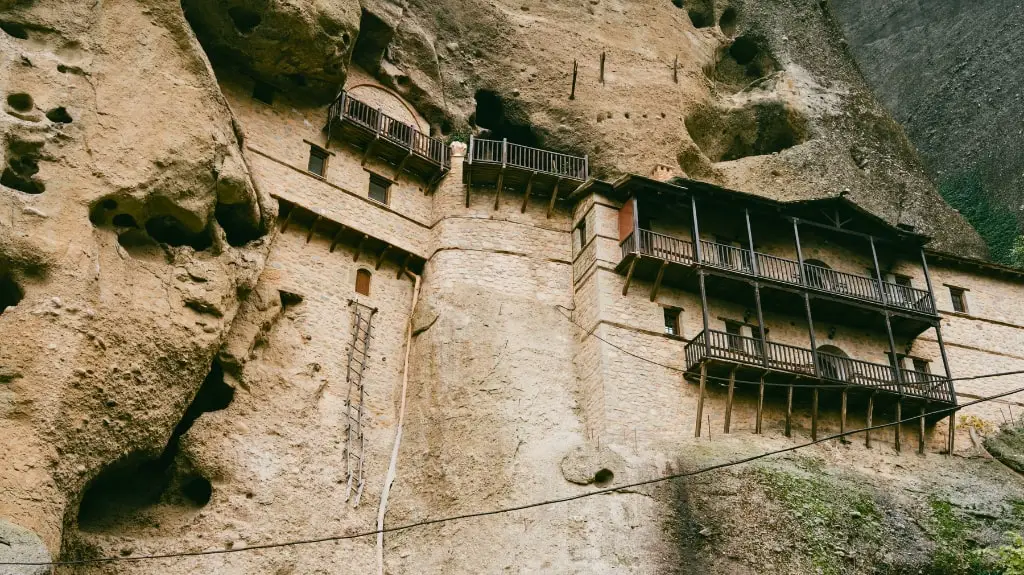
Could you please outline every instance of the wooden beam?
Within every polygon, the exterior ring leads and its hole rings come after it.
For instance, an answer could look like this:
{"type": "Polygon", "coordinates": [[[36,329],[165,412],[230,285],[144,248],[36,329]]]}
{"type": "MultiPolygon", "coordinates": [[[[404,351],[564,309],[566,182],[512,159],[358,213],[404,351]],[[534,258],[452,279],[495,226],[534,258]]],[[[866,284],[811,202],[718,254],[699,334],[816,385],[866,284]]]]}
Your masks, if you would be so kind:
{"type": "Polygon", "coordinates": [[[919,427],[918,450],[918,454],[925,455],[925,443],[926,423],[925,416],[927,403],[920,407],[919,427]]]}
{"type": "Polygon", "coordinates": [[[291,221],[293,215],[299,208],[297,205],[293,204],[284,220],[282,225],[281,232],[284,233],[287,229],[291,221]]]}
{"type": "Polygon", "coordinates": [[[390,244],[386,244],[385,246],[378,256],[375,265],[375,270],[379,270],[382,264],[387,253],[392,247],[390,244]]]}
{"type": "MultiPolygon", "coordinates": [[[[841,395],[840,431],[840,434],[845,433],[846,429],[847,412],[848,390],[844,388],[841,395]]],[[[840,442],[847,442],[846,437],[841,437],[840,442]]]]}
{"type": "Polygon", "coordinates": [[[700,377],[699,394],[696,416],[695,437],[699,438],[701,434],[701,430],[703,413],[706,379],[707,362],[702,362],[701,365],[700,377]]]}
{"type": "Polygon", "coordinates": [[[765,381],[766,373],[762,373],[760,377],[759,394],[757,408],[755,427],[755,434],[762,434],[762,423],[763,409],[765,386],[765,381]]]}
{"type": "Polygon", "coordinates": [[[623,296],[627,295],[632,279],[634,270],[638,260],[640,259],[640,255],[634,255],[633,259],[630,263],[623,288],[622,293],[623,296]]]}
{"type": "Polygon", "coordinates": [[[872,425],[875,392],[873,392],[869,395],[869,399],[867,413],[866,428],[868,428],[865,432],[865,447],[870,448],[871,446],[871,433],[870,428],[872,425]]]}
{"type": "Polygon", "coordinates": [[[401,174],[408,160],[413,154],[411,149],[403,158],[398,165],[394,175],[392,179],[394,183],[398,183],[401,174]]]}
{"type": "Polygon", "coordinates": [[[896,420],[894,444],[897,453],[901,452],[901,438],[902,424],[898,422],[902,419],[902,399],[898,399],[896,406],[896,420]]]}
{"type": "Polygon", "coordinates": [[[365,166],[367,161],[379,140],[380,137],[378,133],[370,142],[367,146],[364,152],[361,162],[361,166],[365,166]]]}
{"type": "Polygon", "coordinates": [[[738,365],[730,370],[726,408],[724,423],[724,433],[726,434],[730,433],[731,419],[733,404],[735,381],[735,376],[738,365]]]}
{"type": "Polygon", "coordinates": [[[470,199],[472,184],[472,165],[470,165],[470,168],[467,174],[467,178],[465,194],[465,206],[467,209],[470,205],[470,199]]]}
{"type": "Polygon", "coordinates": [[[819,394],[819,390],[816,386],[813,390],[812,401],[812,410],[811,433],[812,441],[817,441],[818,414],[819,394]]]}
{"type": "Polygon", "coordinates": [[[532,186],[534,178],[538,172],[534,171],[535,172],[531,172],[527,185],[523,201],[521,208],[521,213],[525,213],[532,190],[532,186]]]}
{"type": "Polygon", "coordinates": [[[307,245],[311,240],[311,239],[314,234],[317,225],[322,221],[322,215],[317,215],[315,219],[311,225],[307,234],[306,241],[307,245]]]}
{"type": "Polygon", "coordinates": [[[337,244],[340,240],[342,234],[346,228],[346,226],[339,224],[340,228],[333,237],[330,247],[330,251],[332,254],[337,244]]]}
{"type": "Polygon", "coordinates": [[[367,234],[363,234],[356,248],[353,260],[355,262],[357,262],[361,254],[362,249],[364,245],[368,238],[367,234]]]}
{"type": "Polygon", "coordinates": [[[405,274],[408,269],[409,263],[411,262],[413,255],[412,253],[408,253],[404,259],[398,272],[397,279],[399,279],[405,274]]]}
{"type": "Polygon", "coordinates": [[[496,187],[495,201],[494,206],[494,210],[497,210],[499,208],[501,195],[503,190],[503,180],[505,173],[505,167],[503,166],[500,170],[497,180],[496,187]]]}
{"type": "Polygon", "coordinates": [[[547,218],[551,217],[557,197],[558,191],[562,178],[558,178],[553,189],[547,212],[547,218]]]}
{"type": "Polygon", "coordinates": [[[949,419],[949,424],[947,444],[947,455],[953,455],[955,446],[955,411],[950,414],[949,419]]]}
{"type": "Polygon", "coordinates": [[[786,407],[785,430],[785,437],[791,437],[792,425],[792,409],[793,391],[794,387],[790,383],[787,390],[787,403],[786,407]]]}
{"type": "Polygon", "coordinates": [[[667,267],[669,262],[666,259],[662,264],[659,270],[650,295],[650,301],[655,302],[663,277],[665,270],[667,267]]]}

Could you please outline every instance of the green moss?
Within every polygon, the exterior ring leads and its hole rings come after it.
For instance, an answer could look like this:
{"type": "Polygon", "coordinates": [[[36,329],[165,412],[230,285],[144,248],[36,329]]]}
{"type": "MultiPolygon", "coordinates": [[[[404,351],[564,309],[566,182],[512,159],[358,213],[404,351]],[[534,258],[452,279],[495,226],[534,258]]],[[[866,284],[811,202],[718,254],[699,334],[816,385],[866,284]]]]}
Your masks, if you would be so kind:
{"type": "Polygon", "coordinates": [[[971,533],[974,528],[972,520],[957,513],[948,501],[933,498],[929,502],[930,512],[930,525],[936,548],[927,571],[928,575],[985,575],[999,573],[989,566],[985,553],[971,542],[971,533]]]}
{"type": "Polygon", "coordinates": [[[940,184],[939,190],[944,199],[961,213],[970,224],[976,229],[988,246],[993,260],[1001,263],[1015,265],[1014,243],[1021,234],[1016,217],[1005,207],[995,204],[991,201],[989,192],[985,189],[979,174],[975,172],[965,172],[949,177],[940,184]]]}

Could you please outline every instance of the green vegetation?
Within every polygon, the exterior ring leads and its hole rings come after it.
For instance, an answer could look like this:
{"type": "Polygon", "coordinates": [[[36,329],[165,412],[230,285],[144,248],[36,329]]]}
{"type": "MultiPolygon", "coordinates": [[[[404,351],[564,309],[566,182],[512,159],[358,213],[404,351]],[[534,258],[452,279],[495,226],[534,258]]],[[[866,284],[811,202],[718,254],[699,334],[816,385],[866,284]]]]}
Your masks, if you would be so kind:
{"type": "Polygon", "coordinates": [[[997,572],[1003,575],[1024,575],[1024,538],[1019,533],[1013,532],[1009,532],[1005,535],[1010,539],[1010,543],[999,547],[994,552],[997,562],[997,572]]]}
{"type": "Polygon", "coordinates": [[[989,193],[985,189],[980,177],[976,172],[966,172],[950,177],[941,183],[939,190],[944,199],[962,214],[979,233],[988,246],[993,260],[1004,264],[1024,266],[1024,241],[1016,217],[1005,207],[992,203],[989,193]]]}
{"type": "Polygon", "coordinates": [[[931,511],[930,523],[932,528],[936,547],[928,573],[935,575],[986,575],[999,572],[986,568],[985,553],[970,544],[971,524],[969,520],[958,515],[948,501],[933,498],[929,503],[931,511]]]}

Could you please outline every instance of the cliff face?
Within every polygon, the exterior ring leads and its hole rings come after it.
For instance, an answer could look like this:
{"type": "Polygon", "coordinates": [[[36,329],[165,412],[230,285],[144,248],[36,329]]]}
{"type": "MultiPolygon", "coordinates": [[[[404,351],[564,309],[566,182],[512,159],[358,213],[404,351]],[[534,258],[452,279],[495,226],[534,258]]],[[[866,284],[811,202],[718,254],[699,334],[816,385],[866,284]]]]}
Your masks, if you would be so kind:
{"type": "MultiPolygon", "coordinates": [[[[314,233],[286,241],[271,233],[277,205],[248,162],[243,125],[224,98],[225,77],[235,75],[264,82],[312,117],[340,88],[354,62],[407,98],[442,136],[479,134],[586,154],[601,178],[666,163],[677,173],[776,198],[797,199],[848,193],[850,198],[888,220],[936,235],[936,245],[972,255],[985,252],[977,235],[937,196],[900,129],[873,99],[820,4],[801,0],[716,2],[590,0],[574,3],[532,1],[263,1],[0,2],[0,85],[3,89],[0,201],[0,425],[0,522],[0,557],[32,560],[238,546],[372,526],[375,509],[348,513],[333,499],[338,483],[335,440],[346,428],[336,420],[312,422],[330,378],[319,370],[340,351],[307,345],[335,325],[262,282],[275,272],[263,265],[273,247],[323,273],[304,249],[314,233]]],[[[501,261],[448,246],[463,240],[455,223],[437,227],[437,256],[426,266],[420,341],[413,347],[412,422],[401,465],[410,472],[396,491],[395,522],[542,498],[566,483],[554,470],[571,447],[588,441],[578,421],[572,368],[575,331],[552,305],[571,306],[573,293],[561,269],[570,251],[570,217],[523,216],[505,239],[530,245],[526,258],[503,253],[501,261]],[[487,275],[506,267],[527,280],[518,285],[487,275]]],[[[471,523],[388,539],[389,565],[400,571],[492,572],[507,565],[566,572],[683,571],[709,564],[719,572],[756,571],[756,553],[715,560],[731,544],[694,538],[720,510],[664,492],[599,497],[602,505],[573,504],[551,516],[517,516],[515,532],[505,523],[471,523]],[[683,547],[661,527],[678,518],[683,547]],[[476,542],[452,549],[452,533],[476,542]]],[[[361,573],[375,568],[374,552],[362,543],[298,556],[239,554],[219,564],[224,572],[334,572],[346,562],[361,573]]],[[[702,448],[692,452],[637,452],[619,481],[729,456],[702,448]]],[[[405,317],[383,319],[380,370],[397,381],[405,317]]],[[[437,193],[434,218],[459,209],[463,194],[454,174],[452,188],[437,193]]],[[[72,572],[153,573],[155,563],[78,566],[72,572]]],[[[814,557],[797,548],[786,559],[789,572],[804,573],[814,557]]],[[[410,300],[410,288],[400,274],[388,295],[399,307],[410,300]]],[[[958,476],[929,485],[954,497],[968,481],[958,476]]],[[[611,456],[599,447],[581,457],[588,472],[611,456]]],[[[376,446],[390,441],[393,422],[382,410],[376,446]]],[[[1000,506],[1013,490],[994,488],[985,505],[1000,506]]],[[[168,568],[177,574],[205,569],[198,559],[168,568]]],[[[458,218],[488,220],[490,211],[477,206],[458,218]]],[[[736,505],[756,516],[757,500],[736,505]]],[[[984,480],[996,486],[1007,479],[995,472],[984,480]]],[[[593,481],[562,470],[575,484],[593,481]]],[[[887,460],[882,476],[900,465],[887,460]]],[[[486,229],[470,240],[495,237],[486,229]]],[[[378,390],[383,405],[395,398],[378,390]]]]}
{"type": "Polygon", "coordinates": [[[990,201],[1023,223],[1024,156],[1019,147],[1024,121],[1024,73],[1014,60],[1021,47],[1020,27],[1024,24],[1024,11],[1019,2],[1003,1],[978,3],[949,1],[925,3],[899,0],[832,0],[832,8],[867,79],[893,117],[903,125],[936,183],[952,190],[968,183],[980,183],[977,201],[990,201]]]}

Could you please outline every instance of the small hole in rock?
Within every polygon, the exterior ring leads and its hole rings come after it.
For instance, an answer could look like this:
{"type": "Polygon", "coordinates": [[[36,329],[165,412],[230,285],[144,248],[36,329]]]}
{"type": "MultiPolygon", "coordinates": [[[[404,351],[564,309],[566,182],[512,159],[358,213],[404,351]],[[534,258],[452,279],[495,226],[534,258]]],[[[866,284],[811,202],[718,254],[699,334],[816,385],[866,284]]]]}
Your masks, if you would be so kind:
{"type": "Polygon", "coordinates": [[[0,22],[0,28],[7,34],[15,38],[22,39],[28,39],[29,35],[27,30],[23,25],[12,22],[0,22]]]}
{"type": "Polygon", "coordinates": [[[116,200],[111,198],[103,199],[99,206],[106,210],[112,210],[116,209],[118,205],[116,200]]]}
{"type": "Polygon", "coordinates": [[[614,479],[614,473],[610,470],[606,468],[602,468],[595,473],[593,480],[595,485],[599,487],[603,487],[609,485],[614,479]]]}
{"type": "Polygon", "coordinates": [[[0,185],[28,194],[39,194],[46,190],[43,183],[35,179],[35,174],[39,172],[38,161],[38,148],[31,144],[15,141],[8,145],[8,164],[0,176],[0,185]]]}
{"type": "Polygon", "coordinates": [[[7,104],[16,111],[23,112],[30,112],[33,108],[33,100],[29,94],[25,93],[15,93],[7,96],[7,104]]]}
{"type": "Polygon", "coordinates": [[[117,227],[137,228],[138,226],[134,218],[129,214],[125,214],[121,213],[114,216],[112,220],[112,224],[117,227]]]}
{"type": "Polygon", "coordinates": [[[284,291],[280,291],[279,294],[282,307],[285,310],[303,302],[303,296],[292,292],[284,291]]]}
{"type": "Polygon", "coordinates": [[[16,306],[24,297],[24,292],[9,272],[0,272],[0,313],[3,313],[7,308],[16,306]]]}
{"type": "Polygon", "coordinates": [[[540,138],[530,124],[526,113],[514,103],[510,104],[499,94],[490,90],[478,90],[475,95],[476,107],[470,121],[485,130],[480,137],[498,140],[507,138],[509,142],[537,148],[540,144],[540,138]]]}
{"type": "Polygon", "coordinates": [[[71,123],[72,119],[65,108],[62,106],[50,110],[46,113],[46,117],[51,121],[57,123],[71,123]]]}
{"type": "Polygon", "coordinates": [[[210,481],[203,477],[196,477],[188,481],[181,486],[182,493],[190,502],[199,507],[205,506],[210,500],[212,496],[212,485],[210,481]]]}
{"type": "Polygon", "coordinates": [[[228,10],[228,14],[238,32],[243,35],[249,35],[261,22],[261,16],[253,10],[243,7],[233,7],[228,10]]]}
{"type": "Polygon", "coordinates": [[[719,27],[722,33],[729,37],[733,36],[736,31],[736,27],[737,11],[733,8],[729,6],[722,14],[719,20],[719,27]]]}

